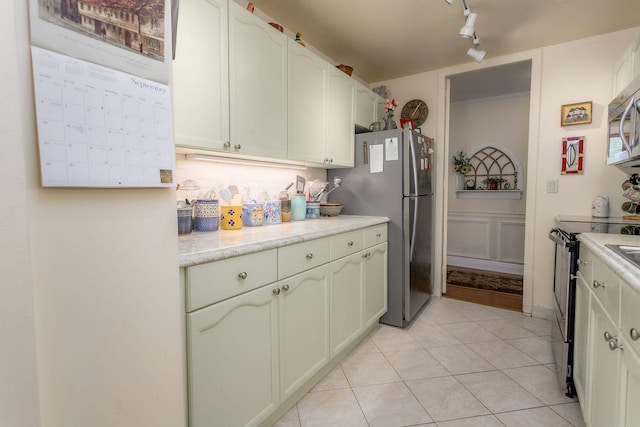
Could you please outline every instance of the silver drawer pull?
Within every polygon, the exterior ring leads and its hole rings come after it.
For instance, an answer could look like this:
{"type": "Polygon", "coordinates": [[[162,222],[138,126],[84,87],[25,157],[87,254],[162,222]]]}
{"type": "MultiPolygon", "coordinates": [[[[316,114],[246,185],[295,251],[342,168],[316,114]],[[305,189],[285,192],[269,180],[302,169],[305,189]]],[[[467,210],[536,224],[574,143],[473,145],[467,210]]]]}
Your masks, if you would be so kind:
{"type": "Polygon", "coordinates": [[[605,331],[604,334],[604,340],[606,341],[610,341],[616,339],[616,337],[612,335],[607,331],[605,331]]]}
{"type": "Polygon", "coordinates": [[[630,335],[631,339],[635,341],[639,339],[640,337],[640,332],[635,328],[631,328],[630,331],[630,335]]]}
{"type": "Polygon", "coordinates": [[[608,344],[609,348],[611,351],[615,351],[617,349],[623,350],[623,344],[618,344],[618,343],[617,339],[613,338],[615,339],[610,340],[608,344]]]}
{"type": "Polygon", "coordinates": [[[307,259],[309,260],[313,259],[313,253],[307,253],[306,256],[307,259]]]}
{"type": "Polygon", "coordinates": [[[350,247],[352,247],[354,243],[353,241],[350,241],[346,244],[350,247]]]}
{"type": "Polygon", "coordinates": [[[376,236],[378,238],[382,237],[381,236],[381,233],[377,233],[376,236]]]}
{"type": "Polygon", "coordinates": [[[247,278],[248,276],[249,275],[245,272],[241,272],[238,274],[238,278],[243,280],[247,278]]]}
{"type": "Polygon", "coordinates": [[[597,289],[598,288],[603,287],[601,288],[605,288],[605,283],[601,282],[599,282],[596,280],[594,280],[593,283],[593,287],[597,289]]]}
{"type": "Polygon", "coordinates": [[[276,289],[272,289],[274,290],[272,291],[274,295],[279,295],[281,291],[280,288],[274,288],[276,289]]]}
{"type": "Polygon", "coordinates": [[[290,288],[291,287],[287,284],[284,285],[280,288],[284,291],[288,291],[290,288]]]}
{"type": "Polygon", "coordinates": [[[583,259],[578,259],[577,262],[578,265],[585,265],[589,264],[589,261],[581,260],[583,259]]]}

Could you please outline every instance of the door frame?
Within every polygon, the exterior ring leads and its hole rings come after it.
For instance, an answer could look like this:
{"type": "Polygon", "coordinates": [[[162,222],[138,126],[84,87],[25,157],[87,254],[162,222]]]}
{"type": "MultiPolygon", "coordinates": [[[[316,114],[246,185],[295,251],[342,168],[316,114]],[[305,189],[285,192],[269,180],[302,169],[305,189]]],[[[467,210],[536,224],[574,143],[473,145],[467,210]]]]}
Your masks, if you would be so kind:
{"type": "Polygon", "coordinates": [[[482,64],[470,63],[439,69],[437,77],[437,100],[438,110],[443,112],[437,121],[436,135],[441,144],[436,153],[435,170],[435,181],[443,184],[436,186],[441,191],[435,191],[434,264],[434,277],[440,278],[441,286],[440,295],[446,291],[446,272],[448,200],[447,191],[449,184],[448,161],[450,157],[449,146],[450,100],[449,87],[449,77],[456,74],[529,60],[531,61],[531,77],[527,163],[525,226],[524,268],[523,285],[523,313],[531,316],[533,308],[533,290],[534,276],[533,263],[536,225],[535,206],[537,191],[537,173],[539,137],[539,119],[541,88],[542,49],[538,49],[486,60],[482,64]]]}

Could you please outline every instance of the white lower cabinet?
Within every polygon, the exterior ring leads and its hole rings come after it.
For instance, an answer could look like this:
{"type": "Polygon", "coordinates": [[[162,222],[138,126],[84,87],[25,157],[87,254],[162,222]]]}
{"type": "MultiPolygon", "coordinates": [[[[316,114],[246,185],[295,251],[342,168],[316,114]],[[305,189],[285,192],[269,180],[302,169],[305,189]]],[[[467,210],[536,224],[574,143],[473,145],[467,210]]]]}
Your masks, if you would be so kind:
{"type": "Polygon", "coordinates": [[[282,400],[286,399],[325,365],[329,360],[329,264],[321,266],[289,278],[278,283],[280,291],[278,303],[279,321],[280,355],[280,383],[282,400]]]}
{"type": "Polygon", "coordinates": [[[232,426],[256,426],[279,406],[278,387],[279,370],[278,365],[278,299],[274,293],[275,286],[269,285],[209,306],[187,315],[188,391],[189,425],[193,427],[232,426]]]}
{"type": "Polygon", "coordinates": [[[588,427],[634,427],[640,425],[640,360],[638,353],[640,322],[638,311],[640,296],[631,286],[622,279],[587,247],[583,243],[580,256],[581,262],[576,289],[576,326],[574,338],[574,379],[585,423],[588,427]]]}
{"type": "Polygon", "coordinates": [[[363,253],[359,252],[331,263],[331,310],[330,319],[331,327],[330,331],[331,355],[333,357],[349,344],[361,331],[363,327],[362,275],[363,253]]]}
{"type": "Polygon", "coordinates": [[[189,267],[181,275],[185,285],[188,407],[190,427],[269,425],[281,405],[294,399],[332,359],[357,341],[386,312],[387,278],[387,229],[385,224],[222,260],[189,267]]]}

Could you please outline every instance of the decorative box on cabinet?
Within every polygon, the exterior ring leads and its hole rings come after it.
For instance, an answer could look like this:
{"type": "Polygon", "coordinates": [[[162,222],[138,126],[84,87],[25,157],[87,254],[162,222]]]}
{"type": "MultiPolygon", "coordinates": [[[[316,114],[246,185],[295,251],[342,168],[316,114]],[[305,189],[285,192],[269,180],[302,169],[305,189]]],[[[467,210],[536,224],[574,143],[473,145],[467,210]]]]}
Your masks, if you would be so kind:
{"type": "Polygon", "coordinates": [[[173,87],[175,142],[177,146],[199,149],[221,151],[229,151],[229,120],[227,0],[192,0],[181,4],[177,37],[176,56],[173,62],[173,87]]]}
{"type": "Polygon", "coordinates": [[[256,16],[250,13],[233,0],[229,4],[229,86],[230,108],[230,129],[231,149],[238,154],[248,154],[276,158],[287,158],[287,37],[256,16]]]}

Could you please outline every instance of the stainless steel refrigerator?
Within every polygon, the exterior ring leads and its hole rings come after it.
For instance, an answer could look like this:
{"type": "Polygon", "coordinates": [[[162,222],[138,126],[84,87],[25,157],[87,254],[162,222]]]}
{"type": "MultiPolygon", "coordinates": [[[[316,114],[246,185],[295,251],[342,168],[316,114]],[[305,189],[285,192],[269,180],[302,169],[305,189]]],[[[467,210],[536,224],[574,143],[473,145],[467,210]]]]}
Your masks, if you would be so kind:
{"type": "Polygon", "coordinates": [[[355,166],[350,169],[328,170],[328,177],[331,182],[336,175],[343,180],[340,189],[331,193],[329,202],[343,204],[342,214],[386,216],[390,219],[388,226],[388,310],[380,322],[400,327],[406,326],[429,300],[432,293],[432,218],[433,200],[431,170],[431,156],[433,140],[414,131],[398,129],[378,132],[357,134],[355,140],[355,166]]]}

